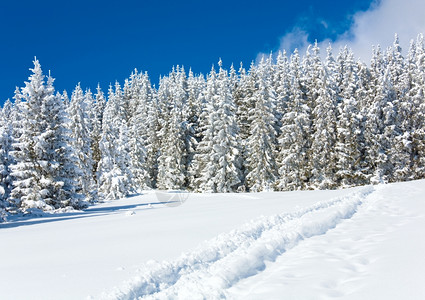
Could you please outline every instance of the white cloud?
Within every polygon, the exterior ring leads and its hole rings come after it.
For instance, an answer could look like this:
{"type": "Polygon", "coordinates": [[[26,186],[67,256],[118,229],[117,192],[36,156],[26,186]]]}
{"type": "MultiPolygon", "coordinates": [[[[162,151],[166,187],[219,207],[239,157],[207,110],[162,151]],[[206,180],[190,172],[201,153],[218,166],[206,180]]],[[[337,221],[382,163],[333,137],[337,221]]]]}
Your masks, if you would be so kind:
{"type": "MultiPolygon", "coordinates": [[[[346,45],[353,49],[354,54],[366,62],[370,61],[372,49],[372,45],[380,45],[384,49],[391,45],[394,39],[394,34],[398,33],[400,39],[400,43],[406,54],[411,39],[415,39],[419,33],[425,33],[425,1],[421,0],[383,0],[379,1],[375,1],[367,11],[360,12],[353,16],[347,16],[347,18],[353,17],[353,24],[349,30],[337,37],[336,41],[332,42],[334,53],[346,45]]],[[[304,52],[308,44],[308,33],[295,26],[292,30],[282,37],[279,49],[284,50],[291,51],[296,47],[304,52]]],[[[325,49],[331,41],[327,40],[320,42],[321,49],[325,49]]]]}
{"type": "Polygon", "coordinates": [[[290,51],[291,51],[296,48],[301,49],[305,48],[305,47],[308,43],[308,33],[305,31],[297,27],[294,27],[292,31],[287,33],[284,37],[281,38],[280,45],[280,49],[286,49],[290,51]]]}
{"type": "Polygon", "coordinates": [[[359,13],[354,16],[354,24],[350,30],[339,38],[334,44],[334,48],[336,49],[347,44],[352,48],[355,54],[364,60],[369,61],[371,54],[371,45],[375,45],[380,44],[383,49],[391,45],[394,39],[394,34],[398,33],[401,45],[406,53],[411,39],[415,39],[419,33],[425,33],[425,19],[424,15],[425,9],[425,1],[421,0],[383,0],[375,4],[368,11],[359,13]]]}
{"type": "MultiPolygon", "coordinates": [[[[307,48],[309,43],[307,38],[309,37],[308,33],[299,27],[294,27],[291,31],[287,33],[280,39],[280,43],[279,50],[285,50],[290,55],[293,50],[298,49],[303,54],[307,48]]],[[[263,57],[267,57],[270,53],[260,53],[257,55],[256,62],[258,63],[263,57]]]]}

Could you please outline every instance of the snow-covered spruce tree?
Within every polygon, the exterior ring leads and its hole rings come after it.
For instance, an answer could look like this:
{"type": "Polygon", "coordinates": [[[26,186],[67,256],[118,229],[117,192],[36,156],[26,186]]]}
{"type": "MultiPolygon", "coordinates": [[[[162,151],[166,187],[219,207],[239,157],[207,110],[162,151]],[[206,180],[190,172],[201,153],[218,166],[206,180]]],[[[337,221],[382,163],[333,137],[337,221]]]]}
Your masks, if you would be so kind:
{"type": "Polygon", "coordinates": [[[339,88],[340,94],[340,101],[338,105],[337,138],[335,149],[337,158],[336,175],[335,180],[338,186],[347,187],[366,183],[366,176],[362,171],[361,167],[362,155],[362,142],[363,136],[362,127],[363,117],[360,113],[360,108],[356,97],[355,99],[358,81],[357,65],[354,61],[353,54],[346,46],[337,57],[342,67],[342,74],[339,88]]]}
{"type": "MultiPolygon", "coordinates": [[[[8,98],[4,104],[2,109],[0,111],[0,200],[0,207],[9,206],[9,196],[12,186],[13,179],[11,175],[10,165],[14,163],[11,153],[13,150],[12,144],[13,144],[13,125],[14,108],[12,103],[8,98]]],[[[0,215],[0,222],[2,218],[0,215]]],[[[3,213],[6,215],[6,212],[3,213]]]]}
{"type": "Polygon", "coordinates": [[[336,134],[336,123],[337,113],[336,109],[338,98],[338,91],[334,76],[335,76],[335,62],[330,46],[327,50],[327,56],[325,65],[323,65],[319,57],[317,44],[313,49],[315,53],[312,67],[311,82],[311,101],[314,101],[312,115],[312,142],[309,155],[311,172],[311,177],[309,183],[309,187],[315,189],[328,189],[336,187],[335,174],[337,157],[335,152],[336,134]]]}
{"type": "Polygon", "coordinates": [[[188,77],[188,99],[187,103],[188,103],[189,112],[188,125],[194,133],[192,134],[198,142],[199,141],[199,135],[198,137],[200,121],[200,116],[202,112],[202,109],[205,103],[202,92],[205,90],[205,86],[206,84],[204,76],[202,75],[195,76],[191,70],[188,77]]]}
{"type": "MultiPolygon", "coordinates": [[[[198,134],[197,136],[198,142],[194,156],[192,161],[189,167],[190,189],[196,192],[203,192],[203,187],[205,176],[207,174],[201,173],[206,169],[206,165],[208,161],[208,154],[210,150],[209,146],[211,145],[212,136],[213,136],[211,128],[209,125],[209,120],[210,116],[209,113],[212,109],[210,106],[209,100],[210,100],[208,91],[213,87],[211,83],[209,85],[207,81],[211,81],[211,77],[212,73],[214,74],[214,83],[217,75],[214,69],[214,73],[212,71],[207,75],[205,88],[203,89],[200,97],[204,100],[202,104],[201,115],[200,113],[199,120],[198,134]]],[[[216,88],[215,84],[214,89],[216,88]]]]}
{"type": "Polygon", "coordinates": [[[157,188],[158,165],[158,161],[160,145],[160,140],[158,137],[158,133],[161,127],[160,124],[160,106],[158,102],[158,97],[156,89],[152,89],[152,99],[151,103],[148,108],[147,122],[148,126],[147,128],[148,132],[147,134],[146,153],[146,164],[151,188],[157,188]]]}
{"type": "Polygon", "coordinates": [[[128,144],[128,130],[127,123],[123,106],[123,95],[120,85],[116,82],[114,91],[111,85],[109,89],[109,95],[103,116],[102,127],[102,134],[99,146],[102,156],[98,167],[99,189],[99,194],[100,200],[112,200],[124,197],[135,191],[135,187],[133,175],[129,166],[130,158],[128,144]]]}
{"type": "Polygon", "coordinates": [[[357,88],[355,94],[355,98],[358,103],[359,108],[359,112],[362,118],[360,125],[362,134],[360,143],[361,143],[360,150],[361,148],[361,159],[359,165],[359,167],[363,175],[364,183],[360,182],[356,184],[368,184],[372,175],[371,166],[367,160],[367,156],[368,146],[367,142],[365,135],[366,133],[365,128],[367,117],[369,113],[369,109],[372,105],[375,95],[375,81],[371,71],[369,67],[364,63],[359,61],[357,64],[357,70],[358,77],[357,88]]]}
{"type": "MultiPolygon", "coordinates": [[[[14,152],[21,149],[17,147],[17,143],[21,135],[23,126],[23,122],[22,121],[23,115],[22,111],[25,104],[21,102],[22,96],[20,90],[17,86],[14,92],[14,102],[12,106],[8,115],[7,121],[10,127],[11,148],[9,152],[10,154],[9,159],[10,157],[9,169],[11,173],[10,166],[15,165],[16,161],[15,159],[14,152]]],[[[13,199],[9,194],[7,203],[10,209],[15,211],[18,207],[19,203],[19,199],[13,199]]],[[[13,183],[15,179],[9,172],[11,179],[11,184],[10,189],[14,188],[13,183]]]]}
{"type": "Polygon", "coordinates": [[[233,99],[232,90],[232,83],[227,72],[222,66],[221,59],[218,64],[220,69],[217,80],[218,90],[217,99],[218,103],[217,120],[217,135],[215,139],[213,148],[217,156],[221,156],[218,160],[218,168],[215,179],[215,187],[218,192],[227,192],[234,191],[240,186],[243,181],[241,154],[241,141],[239,135],[239,129],[237,125],[236,114],[237,109],[233,99]]]}
{"type": "Polygon", "coordinates": [[[310,171],[308,163],[308,155],[311,139],[311,111],[306,102],[306,94],[307,92],[305,87],[303,69],[301,68],[299,55],[296,49],[291,57],[290,66],[291,94],[287,113],[283,116],[281,121],[282,125],[279,140],[280,150],[277,157],[280,178],[277,187],[281,190],[292,190],[305,189],[308,185],[310,175],[310,171]]]}
{"type": "Polygon", "coordinates": [[[8,199],[12,186],[12,180],[10,168],[10,165],[13,164],[13,158],[11,154],[13,150],[12,143],[13,145],[13,121],[14,111],[13,105],[8,99],[4,105],[2,110],[0,110],[0,172],[0,184],[3,188],[2,194],[3,199],[8,199]]]}
{"type": "Polygon", "coordinates": [[[96,186],[99,180],[97,176],[98,175],[97,170],[99,163],[101,159],[100,142],[102,131],[102,123],[103,115],[106,104],[106,100],[104,94],[99,85],[98,85],[96,93],[94,97],[94,102],[92,107],[93,111],[92,130],[90,134],[91,140],[91,146],[93,165],[93,169],[92,171],[96,186]]]}
{"type": "Polygon", "coordinates": [[[237,123],[240,130],[240,137],[243,143],[248,138],[249,134],[249,112],[253,105],[251,102],[252,100],[252,95],[256,89],[255,87],[256,79],[254,75],[255,65],[252,63],[249,71],[250,75],[248,75],[245,69],[241,64],[239,71],[239,78],[238,83],[233,89],[233,95],[234,101],[237,107],[237,123]]]}
{"type": "Polygon", "coordinates": [[[189,93],[188,103],[191,103],[192,116],[189,118],[190,126],[194,132],[193,136],[195,140],[193,144],[194,148],[188,166],[188,180],[189,178],[188,189],[193,190],[200,191],[199,184],[199,180],[201,168],[199,164],[202,164],[203,160],[199,160],[201,153],[199,146],[204,137],[204,133],[207,127],[207,119],[208,117],[206,108],[207,104],[205,97],[206,97],[206,80],[202,74],[192,78],[189,73],[188,83],[189,93]]]}
{"type": "Polygon", "coordinates": [[[375,99],[370,108],[366,119],[365,128],[365,136],[367,147],[366,159],[369,163],[373,172],[370,182],[374,184],[382,182],[388,182],[392,173],[393,166],[391,164],[389,154],[390,156],[391,139],[393,136],[393,130],[394,112],[392,102],[394,98],[394,91],[391,84],[390,75],[387,67],[387,71],[380,78],[377,86],[375,99]]]}
{"type": "Polygon", "coordinates": [[[162,78],[158,92],[159,100],[163,105],[161,124],[161,129],[158,135],[160,142],[160,149],[158,160],[158,168],[157,187],[160,189],[180,189],[184,188],[186,179],[184,133],[182,114],[182,100],[179,96],[179,91],[174,91],[173,88],[177,88],[172,84],[175,79],[176,73],[173,71],[170,76],[162,78]]]}
{"type": "Polygon", "coordinates": [[[128,97],[129,97],[132,108],[132,114],[129,121],[129,145],[131,161],[130,165],[131,171],[133,175],[136,188],[140,191],[152,187],[151,179],[149,176],[149,167],[147,164],[147,150],[149,139],[149,126],[148,121],[149,107],[152,103],[152,91],[148,75],[139,73],[136,69],[130,77],[130,89],[128,97]]]}
{"type": "Polygon", "coordinates": [[[20,91],[18,87],[17,86],[14,92],[14,101],[10,115],[10,123],[12,127],[12,137],[15,143],[15,141],[17,141],[20,136],[22,132],[22,121],[23,115],[22,111],[24,107],[24,105],[22,102],[22,96],[20,91]]]}
{"type": "Polygon", "coordinates": [[[415,61],[415,70],[416,70],[413,83],[414,84],[411,90],[411,95],[414,107],[412,121],[413,119],[412,138],[412,162],[413,178],[417,179],[420,178],[425,178],[425,44],[423,35],[419,35],[416,42],[415,61]]]}
{"type": "MultiPolygon", "coordinates": [[[[76,208],[84,208],[87,204],[84,200],[84,196],[78,190],[78,179],[82,173],[78,166],[78,158],[76,150],[72,146],[71,132],[66,124],[70,121],[61,96],[58,92],[56,95],[48,98],[43,108],[48,121],[49,119],[47,130],[44,132],[45,146],[47,154],[47,159],[50,163],[47,164],[46,173],[50,174],[52,181],[52,186],[49,200],[53,203],[55,203],[55,207],[63,207],[70,206],[76,208]]],[[[49,75],[48,85],[53,89],[53,80],[49,75]]]]}
{"type": "Polygon", "coordinates": [[[66,90],[65,89],[62,93],[62,99],[64,104],[65,110],[67,110],[69,106],[70,102],[70,100],[68,94],[66,90]]]}
{"type": "Polygon", "coordinates": [[[279,51],[277,58],[276,63],[275,69],[272,75],[272,84],[276,94],[276,116],[279,123],[279,131],[282,124],[280,122],[283,116],[287,111],[288,103],[290,100],[290,86],[289,67],[289,63],[287,55],[285,51],[279,51]]]}
{"type": "Polygon", "coordinates": [[[70,120],[69,124],[69,128],[71,132],[72,145],[78,156],[78,166],[81,170],[81,175],[78,180],[80,191],[90,201],[96,201],[96,188],[93,171],[94,167],[92,148],[93,141],[91,136],[92,130],[92,123],[94,119],[92,108],[93,100],[90,92],[84,93],[79,83],[74,90],[71,97],[71,101],[68,108],[68,112],[70,120]]]}
{"type": "Polygon", "coordinates": [[[217,94],[217,74],[213,66],[209,74],[207,73],[206,84],[202,93],[202,97],[204,101],[200,117],[200,133],[199,135],[200,141],[197,147],[194,159],[191,165],[192,189],[198,192],[202,192],[207,190],[207,186],[206,183],[213,174],[208,173],[207,165],[209,162],[212,144],[215,133],[214,122],[216,116],[212,113],[216,111],[217,107],[213,97],[217,94]]]}
{"type": "Polygon", "coordinates": [[[255,66],[252,62],[249,76],[241,63],[238,73],[238,78],[233,81],[232,92],[233,97],[236,108],[236,119],[239,130],[239,134],[241,142],[241,169],[243,177],[242,184],[238,189],[242,191],[247,189],[246,185],[247,165],[246,158],[247,160],[247,148],[246,144],[250,129],[249,112],[253,106],[252,101],[253,97],[252,96],[256,88],[255,86],[256,80],[254,70],[255,66]]]}
{"type": "Polygon", "coordinates": [[[369,68],[364,63],[359,72],[359,87],[356,93],[356,99],[361,102],[361,112],[363,116],[364,148],[363,146],[363,161],[362,168],[368,179],[367,180],[369,183],[371,178],[375,175],[376,165],[374,161],[371,161],[373,151],[371,150],[376,146],[376,142],[374,139],[374,132],[378,132],[376,125],[370,118],[374,118],[374,113],[371,113],[371,109],[375,111],[380,106],[375,104],[378,97],[378,87],[384,75],[386,65],[380,46],[372,46],[372,57],[369,68]]]}
{"type": "MultiPolygon", "coordinates": [[[[99,162],[97,172],[99,195],[99,200],[114,200],[126,196],[127,192],[122,193],[114,177],[120,175],[120,174],[115,165],[115,158],[118,154],[117,145],[116,141],[119,139],[119,129],[122,122],[117,116],[119,113],[119,101],[116,97],[112,85],[110,85],[108,93],[108,100],[106,104],[102,120],[102,132],[99,147],[101,154],[101,158],[99,162]]],[[[117,93],[121,93],[121,89],[116,82],[116,88],[120,88],[117,93]]],[[[122,97],[118,94],[117,97],[122,97]]]]}
{"type": "Polygon", "coordinates": [[[415,73],[416,47],[414,43],[411,43],[408,56],[406,60],[402,56],[398,38],[396,34],[393,46],[387,53],[389,73],[391,73],[392,85],[394,89],[395,98],[393,102],[395,116],[393,133],[394,137],[391,141],[390,159],[394,168],[390,180],[393,181],[405,181],[413,178],[412,161],[412,148],[414,112],[414,103],[413,99],[415,91],[415,73]]]}
{"type": "Polygon", "coordinates": [[[192,182],[191,167],[194,157],[197,145],[199,141],[199,121],[201,113],[202,105],[201,89],[203,88],[204,84],[203,76],[195,77],[190,69],[188,78],[186,75],[183,68],[181,68],[176,77],[177,90],[178,92],[175,97],[182,103],[183,138],[185,150],[184,151],[185,175],[185,188],[189,188],[192,182]]]}
{"type": "Polygon", "coordinates": [[[276,97],[272,82],[271,60],[263,58],[255,72],[257,72],[256,78],[258,79],[256,91],[252,95],[253,99],[251,100],[255,106],[250,109],[249,113],[250,131],[250,135],[247,140],[247,174],[246,179],[249,190],[256,192],[266,190],[273,190],[277,175],[276,154],[277,135],[276,128],[277,118],[276,120],[274,102],[276,97]]]}
{"type": "Polygon", "coordinates": [[[7,121],[9,126],[11,127],[11,118],[13,110],[13,103],[9,100],[11,99],[7,99],[3,105],[2,112],[3,116],[5,121],[7,121]]]}
{"type": "Polygon", "coordinates": [[[391,56],[390,52],[392,52],[391,47],[387,52],[387,61],[386,68],[383,79],[377,89],[378,93],[378,97],[383,96],[386,105],[383,108],[383,115],[384,129],[381,138],[381,144],[385,152],[386,159],[387,161],[383,164],[384,174],[384,181],[393,181],[393,179],[395,168],[395,163],[393,157],[393,151],[394,145],[397,141],[396,137],[400,135],[400,130],[398,122],[398,112],[399,102],[397,94],[397,86],[399,85],[393,78],[393,76],[397,76],[390,61],[389,57],[391,56]]]}
{"type": "Polygon", "coordinates": [[[194,159],[194,166],[196,167],[195,190],[209,192],[229,192],[236,191],[240,185],[242,176],[240,161],[240,149],[239,130],[236,121],[236,107],[233,100],[228,74],[222,67],[221,59],[219,65],[220,69],[218,74],[212,69],[207,80],[207,88],[205,94],[205,98],[207,102],[204,113],[201,118],[204,122],[202,129],[202,134],[203,138],[199,144],[194,159]]]}
{"type": "Polygon", "coordinates": [[[169,75],[168,77],[162,78],[158,93],[158,100],[161,106],[161,115],[159,136],[161,144],[158,161],[158,187],[165,188],[188,188],[193,182],[193,174],[191,165],[193,160],[195,149],[199,139],[198,135],[199,118],[201,106],[199,101],[200,97],[199,85],[204,81],[195,78],[192,73],[187,79],[184,69],[177,66],[169,75]]]}
{"type": "MultiPolygon", "coordinates": [[[[28,99],[23,99],[24,95],[23,96],[18,88],[15,91],[15,117],[19,122],[19,126],[15,127],[14,133],[15,140],[13,145],[14,149],[12,154],[15,161],[11,168],[13,172],[18,174],[14,175],[15,179],[13,183],[14,187],[12,191],[11,200],[13,196],[14,204],[18,207],[22,205],[25,209],[33,206],[31,205],[25,205],[23,201],[28,200],[29,204],[34,204],[29,201],[34,201],[38,208],[42,208],[47,205],[41,199],[39,192],[40,188],[34,183],[38,179],[38,175],[35,171],[35,161],[36,157],[34,149],[34,142],[33,138],[40,133],[40,130],[35,126],[41,124],[37,122],[29,122],[29,118],[34,119],[40,117],[40,113],[33,113],[32,105],[39,112],[43,101],[45,85],[44,78],[38,60],[34,61],[34,69],[30,69],[33,73],[29,78],[30,82],[26,84],[26,91],[22,91],[28,93],[28,99]]],[[[18,125],[15,120],[14,124],[18,125]]]]}
{"type": "MultiPolygon", "coordinates": [[[[189,168],[193,158],[197,140],[195,129],[192,125],[197,126],[196,121],[193,125],[192,121],[199,115],[198,99],[192,96],[189,100],[190,93],[189,92],[189,80],[187,77],[183,67],[177,67],[177,71],[173,79],[173,87],[172,91],[174,102],[181,106],[182,135],[184,147],[183,157],[184,169],[184,174],[185,178],[184,187],[187,188],[189,184],[190,180],[189,168]]],[[[196,93],[200,93],[196,91],[191,91],[196,93]]]]}
{"type": "Polygon", "coordinates": [[[273,57],[273,53],[270,53],[268,57],[264,57],[266,65],[266,69],[265,73],[269,74],[268,76],[267,85],[270,92],[273,96],[270,99],[273,109],[272,113],[274,116],[275,121],[271,124],[274,128],[276,133],[276,137],[275,141],[277,146],[277,136],[280,135],[281,119],[285,110],[284,108],[285,104],[281,102],[281,99],[278,99],[275,82],[275,75],[277,72],[277,65],[273,63],[274,59],[273,57]]]}
{"type": "Polygon", "coordinates": [[[205,88],[205,80],[203,75],[195,76],[190,69],[187,81],[188,96],[187,101],[188,110],[186,110],[185,134],[185,144],[187,156],[186,162],[187,178],[187,188],[192,190],[194,185],[195,185],[196,167],[194,167],[194,159],[201,136],[201,117],[203,108],[205,104],[203,92],[205,88]]]}
{"type": "Polygon", "coordinates": [[[11,125],[8,117],[6,116],[11,114],[10,113],[11,106],[10,102],[6,102],[4,106],[2,111],[0,111],[0,222],[6,218],[6,213],[5,208],[9,206],[9,196],[12,186],[12,179],[11,175],[10,166],[13,161],[10,153],[12,149],[12,134],[11,125]]]}
{"type": "Polygon", "coordinates": [[[75,179],[79,174],[79,170],[75,164],[75,152],[69,145],[69,136],[66,127],[66,115],[60,96],[54,94],[53,79],[49,76],[46,84],[39,62],[35,59],[31,77],[22,90],[20,109],[21,116],[21,132],[15,144],[13,154],[15,161],[11,167],[14,180],[11,196],[22,211],[29,212],[33,209],[48,210],[70,206],[80,209],[84,204],[75,192],[75,179]]]}

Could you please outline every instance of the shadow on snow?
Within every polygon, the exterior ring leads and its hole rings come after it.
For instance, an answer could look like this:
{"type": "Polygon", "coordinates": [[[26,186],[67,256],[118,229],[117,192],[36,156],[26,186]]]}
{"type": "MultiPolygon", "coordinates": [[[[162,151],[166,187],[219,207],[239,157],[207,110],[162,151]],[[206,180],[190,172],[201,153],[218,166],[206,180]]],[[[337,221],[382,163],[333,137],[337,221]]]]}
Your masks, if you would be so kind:
{"type": "Polygon", "coordinates": [[[177,202],[175,201],[165,201],[161,202],[143,203],[136,204],[116,206],[106,207],[98,207],[94,205],[86,209],[81,211],[58,213],[49,214],[47,213],[40,215],[33,215],[31,214],[23,216],[16,215],[10,217],[8,222],[0,223],[0,229],[7,228],[13,228],[17,227],[34,225],[53,222],[87,218],[98,216],[105,216],[119,213],[123,211],[150,206],[170,204],[172,202],[177,202]]]}

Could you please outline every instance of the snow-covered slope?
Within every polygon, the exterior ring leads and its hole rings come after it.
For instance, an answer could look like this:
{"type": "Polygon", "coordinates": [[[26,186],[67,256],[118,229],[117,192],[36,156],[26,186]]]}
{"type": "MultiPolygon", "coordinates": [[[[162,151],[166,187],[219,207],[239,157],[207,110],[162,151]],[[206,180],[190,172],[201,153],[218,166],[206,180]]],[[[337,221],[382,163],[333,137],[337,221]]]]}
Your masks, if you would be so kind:
{"type": "Polygon", "coordinates": [[[232,298],[251,299],[292,299],[327,299],[331,298],[352,299],[425,299],[425,288],[424,284],[425,272],[425,241],[423,237],[425,232],[425,181],[376,187],[374,192],[368,195],[357,208],[357,212],[350,218],[343,221],[324,235],[311,237],[277,258],[275,262],[267,264],[265,271],[255,276],[243,280],[228,291],[232,298]]]}
{"type": "Polygon", "coordinates": [[[208,298],[251,299],[325,299],[335,297],[347,299],[425,299],[425,286],[421,283],[425,277],[425,242],[423,238],[425,231],[425,180],[413,182],[333,191],[316,191],[246,194],[191,194],[183,205],[174,208],[157,202],[164,200],[153,192],[92,207],[86,211],[19,221],[0,225],[0,299],[85,299],[89,298],[126,299],[140,298],[155,299],[197,299],[208,298]]]}

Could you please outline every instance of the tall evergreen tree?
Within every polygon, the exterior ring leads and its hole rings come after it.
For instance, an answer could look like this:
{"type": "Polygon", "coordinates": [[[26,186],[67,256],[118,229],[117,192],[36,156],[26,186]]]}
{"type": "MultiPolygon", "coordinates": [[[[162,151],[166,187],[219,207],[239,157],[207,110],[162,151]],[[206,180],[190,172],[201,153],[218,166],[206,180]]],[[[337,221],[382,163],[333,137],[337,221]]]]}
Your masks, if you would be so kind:
{"type": "Polygon", "coordinates": [[[47,210],[69,206],[80,209],[83,205],[75,191],[75,184],[74,180],[78,175],[79,171],[75,164],[75,153],[69,145],[69,136],[65,126],[67,120],[62,101],[58,96],[54,94],[53,79],[49,76],[46,84],[39,62],[35,59],[31,77],[22,90],[21,116],[22,124],[20,135],[17,140],[13,154],[16,162],[11,166],[12,174],[15,179],[13,183],[14,187],[10,195],[24,212],[34,209],[40,209],[47,210]]]}
{"type": "Polygon", "coordinates": [[[278,157],[280,178],[277,187],[282,190],[292,190],[303,189],[307,187],[310,176],[310,170],[308,164],[308,153],[310,148],[311,122],[311,111],[306,102],[306,89],[304,79],[303,69],[301,68],[299,55],[296,49],[294,53],[291,57],[290,67],[291,89],[291,99],[288,105],[288,111],[282,118],[282,132],[279,139],[280,151],[278,157]]]}
{"type": "Polygon", "coordinates": [[[283,116],[288,110],[288,104],[290,100],[290,86],[289,67],[289,63],[286,52],[284,51],[278,53],[275,70],[274,74],[272,74],[273,78],[273,84],[276,95],[276,105],[277,119],[281,128],[280,122],[283,116]]]}
{"type": "Polygon", "coordinates": [[[147,119],[148,129],[146,149],[146,164],[150,182],[152,188],[157,188],[158,166],[158,159],[160,151],[160,140],[158,137],[158,133],[160,129],[160,106],[158,102],[158,96],[155,90],[153,90],[152,100],[151,104],[148,109],[148,115],[147,119]]]}
{"type": "Polygon", "coordinates": [[[425,44],[423,35],[419,35],[416,42],[415,61],[415,68],[414,85],[411,90],[412,90],[411,95],[413,104],[412,145],[412,165],[413,175],[415,179],[421,178],[425,178],[425,44]]]}
{"type": "Polygon", "coordinates": [[[93,173],[94,165],[92,147],[93,141],[91,136],[92,132],[93,113],[92,108],[93,99],[92,98],[91,93],[84,94],[79,83],[74,90],[71,97],[71,101],[68,108],[68,113],[70,118],[69,127],[70,131],[71,131],[72,145],[78,154],[78,166],[81,170],[81,175],[78,179],[80,190],[90,201],[95,201],[95,177],[93,173]]]}
{"type": "Polygon", "coordinates": [[[101,157],[100,142],[102,131],[102,125],[103,115],[106,104],[106,100],[104,94],[99,85],[98,85],[93,105],[93,111],[92,130],[90,135],[91,141],[91,149],[92,153],[93,167],[92,171],[94,180],[97,186],[99,180],[97,171],[101,157]]]}
{"type": "MultiPolygon", "coordinates": [[[[12,186],[12,180],[10,166],[13,161],[11,156],[12,146],[12,133],[11,126],[7,117],[4,111],[10,108],[8,104],[6,103],[2,112],[0,109],[0,210],[8,205],[8,200],[9,196],[12,186]]],[[[1,215],[2,213],[0,211],[0,220],[2,219],[1,215]]]]}
{"type": "Polygon", "coordinates": [[[253,106],[252,99],[253,101],[253,94],[256,90],[256,81],[257,83],[255,68],[255,66],[252,62],[248,74],[241,63],[238,73],[239,73],[239,78],[238,83],[234,85],[232,93],[236,107],[236,119],[239,130],[239,134],[241,142],[241,168],[243,179],[242,185],[239,189],[244,191],[247,187],[246,183],[247,167],[247,159],[248,157],[247,140],[250,134],[250,126],[249,113],[253,106]]]}
{"type": "Polygon", "coordinates": [[[252,191],[273,190],[277,176],[276,153],[277,139],[275,107],[274,103],[276,97],[272,82],[272,78],[271,61],[263,58],[257,70],[258,85],[258,89],[254,92],[252,101],[256,105],[249,110],[250,134],[247,140],[247,167],[248,171],[247,178],[248,187],[252,191]]]}
{"type": "Polygon", "coordinates": [[[102,134],[99,146],[102,156],[98,167],[99,189],[99,194],[101,199],[110,200],[118,199],[128,195],[136,190],[133,174],[129,165],[130,159],[128,144],[128,131],[127,122],[125,119],[124,99],[120,85],[116,82],[115,87],[115,92],[110,86],[108,101],[105,108],[102,123],[102,134]]]}
{"type": "MultiPolygon", "coordinates": [[[[336,127],[338,92],[335,77],[335,60],[332,55],[331,48],[329,48],[325,65],[322,64],[317,53],[312,70],[312,92],[314,104],[312,114],[312,142],[310,150],[310,159],[311,177],[309,181],[309,187],[316,189],[336,188],[336,184],[335,180],[336,162],[335,144],[336,142],[336,127]]],[[[319,51],[316,45],[315,51],[319,51]]]]}
{"type": "Polygon", "coordinates": [[[131,171],[134,177],[135,184],[138,190],[146,189],[152,187],[151,179],[149,176],[149,167],[147,163],[147,149],[149,141],[149,125],[148,121],[149,107],[152,103],[152,91],[149,79],[147,74],[139,74],[136,69],[131,77],[130,86],[131,91],[132,115],[129,121],[129,143],[131,162],[131,171]]]}
{"type": "Polygon", "coordinates": [[[342,66],[342,75],[339,89],[340,91],[340,101],[338,105],[337,136],[336,151],[337,161],[336,176],[335,180],[339,186],[347,187],[355,185],[358,182],[364,182],[365,177],[361,170],[362,152],[361,148],[363,144],[361,140],[363,136],[362,127],[362,117],[356,96],[358,80],[357,67],[353,57],[353,53],[346,47],[340,55],[343,59],[342,66]]]}
{"type": "Polygon", "coordinates": [[[158,161],[158,171],[157,186],[161,189],[184,189],[186,177],[185,160],[186,152],[185,154],[183,115],[182,111],[184,98],[180,89],[182,87],[175,86],[176,76],[176,72],[172,72],[169,78],[162,78],[159,90],[159,101],[163,102],[163,107],[161,125],[161,129],[158,134],[160,141],[160,151],[158,161]],[[177,87],[177,91],[172,89],[177,87]]]}
{"type": "Polygon", "coordinates": [[[413,134],[414,106],[413,96],[416,91],[414,87],[415,83],[415,74],[416,46],[412,42],[407,59],[403,58],[397,35],[396,34],[394,43],[388,54],[388,58],[389,62],[388,67],[391,73],[392,85],[394,88],[394,99],[393,104],[395,117],[393,124],[394,138],[391,139],[391,162],[394,168],[391,181],[404,181],[413,178],[412,161],[413,150],[412,146],[413,134]]]}
{"type": "Polygon", "coordinates": [[[365,137],[367,145],[367,160],[369,163],[373,172],[371,179],[371,183],[387,182],[393,169],[389,157],[390,153],[391,141],[393,130],[391,123],[394,119],[394,114],[392,108],[392,100],[394,97],[394,91],[391,85],[390,74],[387,69],[383,76],[381,76],[376,89],[376,97],[369,110],[365,125],[365,137]]]}
{"type": "Polygon", "coordinates": [[[194,159],[197,172],[197,178],[195,182],[195,189],[210,192],[227,192],[236,191],[242,182],[240,151],[239,130],[236,121],[236,107],[233,101],[229,77],[226,71],[222,67],[221,59],[219,65],[220,68],[218,76],[213,67],[208,77],[207,83],[206,98],[207,104],[203,118],[205,122],[203,129],[203,138],[199,144],[197,153],[194,159]]]}

